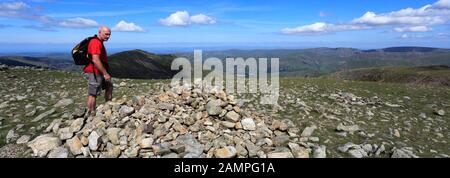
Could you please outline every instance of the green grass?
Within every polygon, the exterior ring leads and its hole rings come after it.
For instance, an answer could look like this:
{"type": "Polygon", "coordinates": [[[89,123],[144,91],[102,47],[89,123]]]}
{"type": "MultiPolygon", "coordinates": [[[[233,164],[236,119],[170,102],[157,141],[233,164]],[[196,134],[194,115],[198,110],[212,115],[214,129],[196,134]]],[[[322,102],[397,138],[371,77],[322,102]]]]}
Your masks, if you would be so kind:
{"type": "Polygon", "coordinates": [[[406,83],[418,85],[443,86],[450,87],[450,67],[444,66],[425,66],[421,67],[393,67],[375,68],[355,69],[357,70],[344,71],[329,75],[326,77],[334,78],[338,78],[350,80],[369,81],[381,82],[400,83],[406,83]]]}

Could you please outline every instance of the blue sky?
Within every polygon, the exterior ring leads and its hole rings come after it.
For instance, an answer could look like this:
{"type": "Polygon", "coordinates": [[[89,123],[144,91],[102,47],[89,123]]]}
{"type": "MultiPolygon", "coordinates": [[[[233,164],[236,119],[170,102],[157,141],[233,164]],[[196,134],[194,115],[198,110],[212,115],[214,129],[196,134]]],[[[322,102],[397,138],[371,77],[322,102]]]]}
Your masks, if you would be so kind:
{"type": "Polygon", "coordinates": [[[105,45],[114,48],[168,48],[192,46],[212,47],[217,46],[236,48],[285,48],[330,47],[377,48],[405,45],[441,47],[450,48],[450,0],[380,0],[376,1],[344,0],[339,1],[319,0],[310,1],[302,0],[281,0],[277,1],[251,0],[208,1],[204,0],[191,1],[179,0],[156,0],[144,1],[132,0],[122,1],[106,0],[88,1],[78,0],[74,1],[60,0],[26,0],[18,1],[0,0],[0,44],[1,52],[12,50],[62,49],[69,48],[84,38],[96,33],[98,26],[105,25],[113,28],[111,40],[105,45]]]}

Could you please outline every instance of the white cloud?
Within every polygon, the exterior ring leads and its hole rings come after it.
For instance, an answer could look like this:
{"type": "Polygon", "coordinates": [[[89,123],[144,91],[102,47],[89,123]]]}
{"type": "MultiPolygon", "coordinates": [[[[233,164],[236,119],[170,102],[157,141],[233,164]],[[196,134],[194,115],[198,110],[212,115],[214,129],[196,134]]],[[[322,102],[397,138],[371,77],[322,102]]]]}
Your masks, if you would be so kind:
{"type": "Polygon", "coordinates": [[[214,24],[216,23],[215,19],[212,18],[203,14],[197,14],[199,15],[195,15],[190,17],[190,21],[191,23],[200,24],[214,24]]]}
{"type": "Polygon", "coordinates": [[[7,17],[18,18],[22,18],[26,16],[24,15],[30,12],[29,8],[31,7],[26,4],[27,3],[19,2],[2,2],[4,3],[0,3],[0,17],[7,17]]]}
{"type": "Polygon", "coordinates": [[[29,7],[26,3],[22,2],[2,2],[4,3],[0,3],[0,10],[3,11],[14,11],[21,10],[29,8],[29,7]]]}
{"type": "Polygon", "coordinates": [[[351,22],[353,23],[371,25],[375,26],[380,25],[410,25],[423,26],[441,24],[447,23],[450,19],[450,0],[440,0],[435,3],[431,5],[426,5],[418,9],[410,8],[401,9],[401,10],[388,13],[377,14],[373,12],[367,12],[361,17],[355,19],[351,22]]]}
{"type": "Polygon", "coordinates": [[[401,32],[399,33],[406,32],[426,32],[432,30],[426,26],[413,26],[411,27],[400,27],[394,28],[395,33],[396,32],[401,32]]]}
{"type": "Polygon", "coordinates": [[[23,28],[27,28],[39,30],[44,31],[54,31],[53,27],[76,28],[88,28],[97,27],[100,25],[96,21],[89,19],[80,18],[80,17],[63,20],[56,19],[52,17],[40,14],[41,8],[37,7],[33,7],[23,2],[5,2],[0,4],[0,17],[14,18],[27,20],[39,22],[41,25],[34,25],[23,26],[23,28]]]}
{"type": "Polygon", "coordinates": [[[68,28],[83,28],[98,27],[99,25],[96,21],[89,19],[81,18],[77,17],[79,18],[74,18],[61,21],[58,24],[58,26],[68,28]]]}
{"type": "Polygon", "coordinates": [[[282,29],[282,33],[287,34],[292,34],[296,33],[300,34],[305,33],[323,33],[337,31],[358,30],[371,28],[392,27],[394,32],[426,32],[432,29],[428,26],[447,24],[450,22],[450,0],[439,0],[433,4],[424,6],[416,9],[412,8],[407,8],[387,13],[383,13],[367,12],[360,17],[352,20],[346,23],[339,24],[327,23],[315,23],[310,25],[306,25],[295,28],[288,28],[282,29]]]}
{"type": "Polygon", "coordinates": [[[169,26],[185,26],[189,25],[190,17],[189,18],[189,13],[186,11],[178,11],[172,14],[168,17],[164,19],[160,19],[160,21],[159,21],[162,25],[169,26]]]}
{"type": "Polygon", "coordinates": [[[159,23],[166,26],[188,26],[192,24],[215,24],[216,20],[210,17],[203,14],[199,14],[192,16],[191,17],[187,11],[177,11],[169,16],[169,17],[162,19],[159,20],[159,23]]]}
{"type": "Polygon", "coordinates": [[[444,16],[417,16],[412,14],[418,13],[414,11],[410,11],[411,15],[405,12],[397,11],[399,12],[395,12],[387,14],[380,14],[378,15],[373,12],[369,12],[365,13],[362,17],[352,20],[352,23],[357,24],[361,24],[373,26],[394,25],[430,25],[441,24],[445,23],[448,19],[444,16]]]}
{"type": "Polygon", "coordinates": [[[294,28],[285,28],[281,30],[281,33],[286,34],[310,34],[319,33],[317,34],[324,33],[334,32],[338,31],[355,30],[367,29],[369,27],[355,25],[347,24],[333,24],[327,23],[320,22],[312,24],[309,25],[301,26],[294,28]]]}
{"type": "Polygon", "coordinates": [[[402,34],[400,38],[404,39],[408,39],[421,38],[425,38],[425,36],[421,35],[414,35],[402,34]]]}
{"type": "Polygon", "coordinates": [[[438,2],[434,4],[434,8],[439,9],[450,9],[450,0],[442,0],[438,1],[438,2]]]}
{"type": "Polygon", "coordinates": [[[127,22],[122,20],[111,29],[114,31],[131,32],[145,32],[145,30],[141,27],[133,23],[127,23],[127,22]]]}

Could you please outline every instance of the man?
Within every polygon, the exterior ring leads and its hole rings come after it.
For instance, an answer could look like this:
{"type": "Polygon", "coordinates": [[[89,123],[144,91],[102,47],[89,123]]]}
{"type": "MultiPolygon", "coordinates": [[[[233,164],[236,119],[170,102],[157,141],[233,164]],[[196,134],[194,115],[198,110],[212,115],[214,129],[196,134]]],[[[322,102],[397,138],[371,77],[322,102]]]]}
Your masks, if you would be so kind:
{"type": "Polygon", "coordinates": [[[96,101],[96,97],[100,95],[101,90],[105,90],[105,102],[112,100],[112,93],[113,87],[110,74],[108,72],[109,68],[106,50],[103,44],[104,41],[108,41],[111,34],[111,30],[107,27],[103,26],[99,28],[98,33],[95,38],[91,39],[88,45],[88,55],[92,58],[92,63],[85,65],[84,70],[85,75],[88,82],[88,97],[87,101],[88,109],[88,113],[95,114],[96,101]]]}

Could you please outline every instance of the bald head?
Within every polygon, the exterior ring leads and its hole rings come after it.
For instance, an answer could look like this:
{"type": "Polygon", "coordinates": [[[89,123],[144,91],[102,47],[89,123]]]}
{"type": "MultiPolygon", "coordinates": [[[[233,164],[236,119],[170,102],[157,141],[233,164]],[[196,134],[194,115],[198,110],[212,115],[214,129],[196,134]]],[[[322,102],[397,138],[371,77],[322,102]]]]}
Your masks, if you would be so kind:
{"type": "Polygon", "coordinates": [[[98,35],[97,35],[100,40],[104,41],[108,41],[108,38],[109,40],[111,34],[111,30],[107,27],[105,26],[101,26],[98,31],[98,35]]]}

